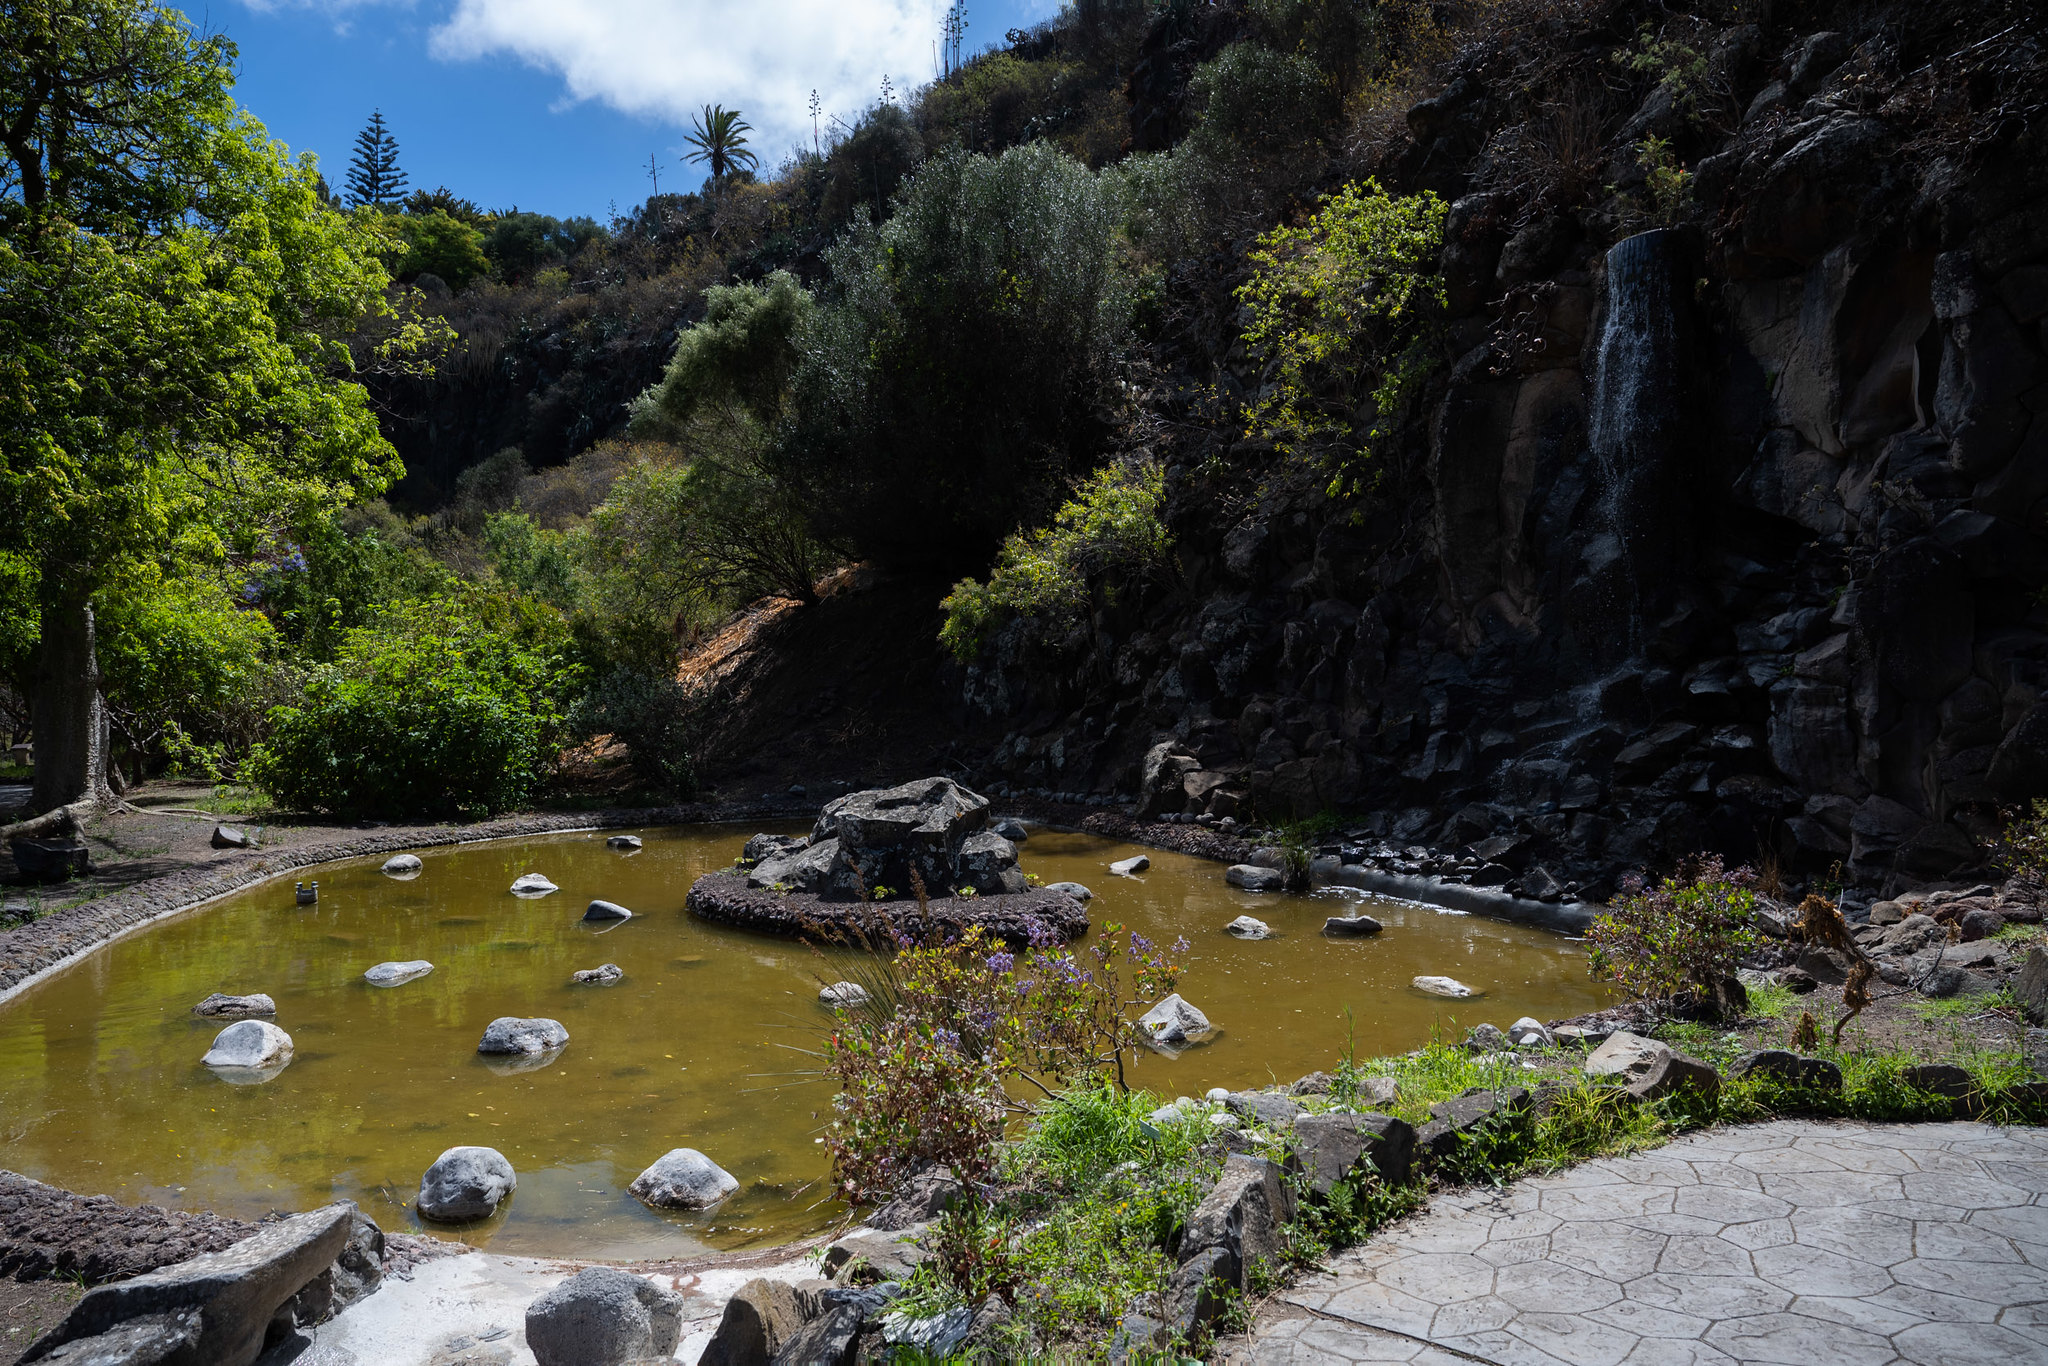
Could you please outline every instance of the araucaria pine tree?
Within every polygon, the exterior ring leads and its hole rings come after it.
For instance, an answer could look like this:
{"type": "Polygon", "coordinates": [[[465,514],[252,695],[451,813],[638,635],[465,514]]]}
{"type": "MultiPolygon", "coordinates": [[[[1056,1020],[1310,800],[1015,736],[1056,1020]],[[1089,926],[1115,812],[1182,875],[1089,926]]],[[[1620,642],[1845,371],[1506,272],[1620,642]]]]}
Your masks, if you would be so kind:
{"type": "Polygon", "coordinates": [[[397,204],[403,196],[408,178],[398,164],[398,144],[387,128],[380,111],[375,111],[358,137],[347,180],[350,206],[397,204]]]}

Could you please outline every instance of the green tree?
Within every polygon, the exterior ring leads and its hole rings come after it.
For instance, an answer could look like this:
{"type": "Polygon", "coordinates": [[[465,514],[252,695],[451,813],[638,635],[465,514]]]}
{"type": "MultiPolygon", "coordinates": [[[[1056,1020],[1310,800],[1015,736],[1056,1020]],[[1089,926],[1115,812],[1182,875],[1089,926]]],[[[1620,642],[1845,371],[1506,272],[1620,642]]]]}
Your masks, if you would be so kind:
{"type": "Polygon", "coordinates": [[[401,278],[410,280],[424,273],[438,277],[459,294],[472,280],[490,274],[491,263],[483,249],[483,235],[475,228],[438,207],[424,214],[407,214],[398,219],[398,229],[407,244],[396,271],[401,278]]]}
{"type": "MultiPolygon", "coordinates": [[[[137,559],[219,560],[227,550],[323,521],[334,507],[389,482],[400,469],[358,382],[349,339],[361,326],[392,321],[381,257],[394,244],[375,218],[337,214],[320,201],[312,159],[295,162],[231,101],[233,47],[151,0],[23,0],[0,9],[0,440],[0,553],[32,571],[37,637],[32,684],[38,760],[34,801],[41,810],[107,795],[107,730],[96,646],[94,597],[137,559]]],[[[418,324],[400,321],[373,352],[396,365],[426,339],[418,324]]]]}
{"type": "Polygon", "coordinates": [[[685,142],[697,149],[685,157],[689,162],[707,164],[714,183],[722,182],[733,170],[751,170],[758,165],[758,158],[747,146],[747,141],[743,134],[753,129],[740,118],[740,112],[714,105],[706,106],[701,117],[694,117],[691,131],[685,135],[685,142]]]}
{"type": "Polygon", "coordinates": [[[350,206],[379,208],[400,203],[408,178],[398,164],[398,144],[387,128],[379,110],[374,111],[368,123],[358,136],[347,180],[350,206]]]}

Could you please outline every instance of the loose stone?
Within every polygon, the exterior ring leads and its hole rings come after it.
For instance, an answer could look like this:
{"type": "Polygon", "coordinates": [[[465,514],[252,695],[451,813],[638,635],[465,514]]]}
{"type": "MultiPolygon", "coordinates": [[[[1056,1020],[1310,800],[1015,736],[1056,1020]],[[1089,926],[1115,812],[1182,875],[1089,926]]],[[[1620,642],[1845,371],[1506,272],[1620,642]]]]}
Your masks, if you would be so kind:
{"type": "Polygon", "coordinates": [[[423,1176],[415,1208],[422,1217],[442,1222],[467,1222],[488,1218],[516,1187],[517,1179],[513,1166],[505,1156],[493,1148],[481,1146],[457,1146],[444,1151],[423,1176]]]}
{"type": "Polygon", "coordinates": [[[832,1009],[851,1009],[867,1004],[871,998],[866,988],[857,983],[842,981],[824,986],[819,993],[818,999],[820,1004],[832,1009]]]}
{"type": "Polygon", "coordinates": [[[1271,937],[1270,927],[1265,923],[1248,915],[1238,917],[1225,927],[1226,932],[1238,938],[1253,940],[1262,940],[1271,937]]]}
{"type": "Polygon", "coordinates": [[[640,1277],[611,1266],[590,1266],[535,1300],[525,1313],[526,1341],[539,1366],[614,1366],[671,1359],[680,1339],[684,1297],[640,1277]]]}
{"type": "Polygon", "coordinates": [[[1154,1042],[1171,1046],[1181,1045],[1208,1032],[1212,1026],[1206,1015],[1176,993],[1166,997],[1139,1019],[1139,1025],[1154,1042]]]}
{"type": "Polygon", "coordinates": [[[213,993],[193,1007],[193,1014],[204,1017],[273,1016],[277,1013],[273,999],[268,994],[231,995],[213,993]]]}
{"type": "Polygon", "coordinates": [[[379,870],[385,875],[400,880],[408,880],[419,875],[423,868],[423,863],[417,856],[410,854],[397,854],[386,860],[379,870]]]}
{"type": "Polygon", "coordinates": [[[547,895],[559,890],[558,886],[543,875],[536,873],[529,873],[516,878],[510,889],[514,895],[538,897],[547,895]]]}
{"type": "Polygon", "coordinates": [[[565,1045],[569,1039],[568,1030],[557,1021],[545,1018],[501,1017],[489,1023],[477,1050],[484,1054],[540,1054],[565,1045]]]}
{"type": "Polygon", "coordinates": [[[580,970],[572,973],[572,982],[577,984],[600,985],[610,985],[622,979],[624,975],[623,971],[618,965],[608,963],[592,969],[580,970]]]}
{"type": "Polygon", "coordinates": [[[210,843],[214,849],[252,849],[257,847],[257,840],[249,831],[217,824],[212,833],[210,843]]]}
{"type": "Polygon", "coordinates": [[[1521,1017],[1507,1031],[1507,1041],[1518,1046],[1535,1047],[1546,1047],[1551,1045],[1554,1041],[1548,1028],[1533,1017],[1521,1017]]]}
{"type": "Polygon", "coordinates": [[[380,987],[394,987],[426,976],[434,970],[434,964],[425,960],[382,962],[365,971],[363,979],[372,985],[380,987]]]}
{"type": "Polygon", "coordinates": [[[642,849],[644,843],[640,837],[628,834],[621,834],[608,837],[606,841],[607,847],[615,850],[630,851],[636,851],[642,849]]]}
{"type": "Polygon", "coordinates": [[[699,1151],[689,1148],[676,1148],[665,1154],[638,1176],[629,1186],[630,1193],[652,1208],[701,1209],[713,1206],[738,1189],[739,1181],[699,1151]]]}
{"type": "Polygon", "coordinates": [[[1586,1058],[1583,1069],[1587,1076],[1596,1078],[1623,1074],[1633,1080],[1647,1075],[1670,1050],[1665,1044],[1624,1031],[1617,1031],[1586,1058]]]}
{"type": "Polygon", "coordinates": [[[273,1024],[254,1019],[245,1019],[227,1027],[218,1034],[201,1062],[208,1067],[256,1070],[277,1067],[289,1061],[293,1053],[293,1041],[287,1033],[273,1024]]]}
{"type": "Polygon", "coordinates": [[[592,900],[586,910],[582,920],[589,922],[619,921],[633,918],[634,913],[623,906],[604,900],[592,900]]]}
{"type": "Polygon", "coordinates": [[[1149,856],[1140,854],[1129,858],[1110,863],[1107,868],[1111,874],[1123,877],[1132,877],[1151,868],[1149,856]]]}
{"type": "Polygon", "coordinates": [[[1235,864],[1226,869],[1225,880],[1228,885],[1252,892],[1278,892],[1284,890],[1286,880],[1284,874],[1278,870],[1250,864],[1235,864]]]}
{"type": "Polygon", "coordinates": [[[1365,914],[1345,917],[1331,917],[1326,920],[1323,929],[1324,934],[1333,937],[1363,937],[1380,933],[1384,927],[1381,922],[1365,914]]]}
{"type": "Polygon", "coordinates": [[[1045,891],[1064,894],[1085,903],[1093,898],[1093,892],[1085,885],[1070,881],[1063,881],[1046,885],[1045,891]]]}
{"type": "Polygon", "coordinates": [[[1411,979],[1411,987],[1430,995],[1454,999],[1473,998],[1481,993],[1449,976],[1431,975],[1420,975],[1411,979]]]}

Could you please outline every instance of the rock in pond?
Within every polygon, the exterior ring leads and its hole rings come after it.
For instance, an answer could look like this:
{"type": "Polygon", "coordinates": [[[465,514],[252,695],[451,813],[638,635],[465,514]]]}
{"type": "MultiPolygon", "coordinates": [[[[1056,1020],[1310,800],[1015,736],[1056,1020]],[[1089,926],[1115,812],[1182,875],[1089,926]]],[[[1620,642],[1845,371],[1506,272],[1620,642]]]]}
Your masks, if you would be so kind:
{"type": "Polygon", "coordinates": [[[616,983],[624,977],[623,970],[616,964],[607,963],[593,969],[581,970],[572,973],[571,983],[591,985],[608,985],[616,983]]]}
{"type": "Polygon", "coordinates": [[[529,873],[516,878],[510,889],[514,895],[535,897],[544,896],[559,890],[558,886],[543,875],[536,873],[529,873]]]}
{"type": "Polygon", "coordinates": [[[1279,892],[1285,889],[1286,877],[1281,871],[1250,864],[1236,864],[1226,868],[1225,877],[1227,885],[1253,892],[1279,892]]]}
{"type": "Polygon", "coordinates": [[[640,837],[628,834],[619,834],[608,837],[606,841],[607,847],[614,850],[629,851],[637,851],[643,848],[643,842],[640,837]]]}
{"type": "Polygon", "coordinates": [[[1225,932],[1242,939],[1261,940],[1271,937],[1271,929],[1267,924],[1253,917],[1247,915],[1238,917],[1225,927],[1225,932]]]}
{"type": "Polygon", "coordinates": [[[507,1158],[497,1150],[482,1146],[459,1146],[445,1150],[422,1176],[416,1207],[421,1217],[447,1223],[464,1223],[488,1218],[517,1187],[516,1172],[507,1158]]]}
{"type": "Polygon", "coordinates": [[[1213,1026],[1205,1014],[1176,993],[1167,996],[1139,1019],[1139,1026],[1154,1042],[1171,1046],[1180,1046],[1210,1031],[1213,1026]]]}
{"type": "Polygon", "coordinates": [[[1123,877],[1134,877],[1150,868],[1150,860],[1148,856],[1142,854],[1110,863],[1107,870],[1112,874],[1123,877]]]}
{"type": "Polygon", "coordinates": [[[1076,882],[1064,881],[1046,885],[1044,890],[1064,894],[1084,903],[1092,899],[1093,893],[1089,888],[1076,882]]]}
{"type": "Polygon", "coordinates": [[[347,1248],[357,1210],[351,1202],[340,1202],[278,1220],[228,1247],[127,1279],[93,1287],[72,1309],[64,1321],[32,1346],[28,1360],[52,1360],[91,1366],[149,1366],[160,1363],[248,1366],[259,1358],[272,1327],[323,1317],[332,1305],[332,1288],[325,1275],[347,1248]]]}
{"type": "Polygon", "coordinates": [[[362,978],[371,985],[381,987],[394,987],[426,976],[434,970],[434,964],[425,960],[382,962],[365,971],[362,978]]]}
{"type": "Polygon", "coordinates": [[[1449,976],[1431,975],[1419,975],[1411,979],[1411,987],[1430,995],[1454,999],[1463,999],[1475,997],[1481,993],[1449,976]]]}
{"type": "Polygon", "coordinates": [[[499,1017],[488,1026],[476,1051],[485,1054],[541,1054],[566,1045],[570,1037],[565,1027],[556,1020],[545,1018],[499,1017]]]}
{"type": "Polygon", "coordinates": [[[398,854],[387,859],[381,867],[380,872],[395,879],[407,880],[419,875],[423,868],[423,863],[417,856],[410,854],[398,854]]]}
{"type": "Polygon", "coordinates": [[[867,1004],[871,997],[866,988],[857,983],[842,981],[824,986],[819,993],[818,998],[820,1004],[832,1009],[855,1008],[867,1004]]]}
{"type": "Polygon", "coordinates": [[[534,1301],[525,1312],[526,1342],[539,1366],[615,1366],[671,1359],[680,1339],[684,1297],[641,1277],[610,1266],[589,1266],[534,1301]]]}
{"type": "Polygon", "coordinates": [[[689,1148],[676,1148],[662,1156],[630,1183],[628,1191],[650,1207],[676,1209],[705,1209],[716,1204],[738,1189],[739,1181],[699,1151],[689,1148]]]}
{"type": "Polygon", "coordinates": [[[1360,914],[1346,917],[1329,917],[1323,927],[1323,934],[1332,937],[1363,937],[1380,933],[1384,927],[1381,922],[1369,916],[1360,914]]]}
{"type": "Polygon", "coordinates": [[[633,918],[634,913],[628,909],[615,903],[603,900],[592,900],[582,918],[586,922],[597,922],[620,921],[633,918]]]}
{"type": "Polygon", "coordinates": [[[232,995],[213,993],[192,1008],[194,1014],[203,1017],[274,1016],[277,1011],[273,999],[267,994],[232,995]]]}
{"type": "Polygon", "coordinates": [[[253,1071],[279,1068],[290,1060],[293,1053],[293,1041],[287,1033],[273,1024],[258,1019],[246,1019],[228,1026],[217,1035],[202,1061],[208,1067],[253,1071]]]}
{"type": "Polygon", "coordinates": [[[218,849],[252,849],[257,847],[257,839],[249,831],[218,824],[213,830],[210,840],[211,847],[218,849]]]}

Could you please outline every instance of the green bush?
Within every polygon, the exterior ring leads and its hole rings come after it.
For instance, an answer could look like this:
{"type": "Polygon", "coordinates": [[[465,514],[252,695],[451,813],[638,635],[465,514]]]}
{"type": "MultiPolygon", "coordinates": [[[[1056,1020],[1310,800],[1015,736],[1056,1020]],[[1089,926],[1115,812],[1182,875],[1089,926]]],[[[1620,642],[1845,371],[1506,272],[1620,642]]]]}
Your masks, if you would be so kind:
{"type": "Polygon", "coordinates": [[[634,773],[651,790],[667,798],[682,799],[694,795],[698,786],[697,767],[699,695],[672,677],[620,668],[601,680],[578,700],[568,715],[568,730],[584,740],[608,734],[624,745],[634,773]]]}
{"type": "Polygon", "coordinates": [[[1627,881],[1607,912],[1595,918],[1587,934],[1591,970],[1597,975],[1611,977],[1635,1000],[1657,1000],[1682,997],[1701,1003],[1717,1000],[1722,982],[1733,975],[1744,957],[1759,941],[1754,918],[1757,876],[1748,868],[1726,869],[1717,855],[1693,856],[1652,889],[1638,878],[1627,881]]]}
{"type": "Polygon", "coordinates": [[[1171,542],[1160,513],[1165,491],[1163,471],[1153,463],[1109,465],[1085,482],[1076,498],[1061,507],[1049,528],[1008,537],[987,583],[962,579],[941,605],[945,615],[939,638],[958,659],[970,661],[980,654],[997,627],[1013,613],[1054,629],[1077,621],[1088,603],[1089,582],[1110,570],[1145,570],[1165,563],[1171,542]]]}
{"type": "Polygon", "coordinates": [[[348,632],[333,663],[314,672],[301,704],[271,712],[272,735],[250,758],[245,775],[286,807],[348,815],[482,817],[527,803],[553,760],[560,694],[570,682],[561,660],[566,634],[551,615],[515,604],[441,598],[393,607],[375,625],[348,632]]]}
{"type": "Polygon", "coordinates": [[[1128,320],[1129,288],[1116,246],[1123,213],[1117,178],[1097,175],[1049,145],[1035,143],[991,158],[951,150],[924,164],[884,225],[860,222],[826,255],[834,280],[806,334],[772,464],[778,479],[809,511],[821,536],[887,563],[978,567],[1017,523],[1047,514],[1075,458],[1093,448],[1128,320]]]}
{"type": "Polygon", "coordinates": [[[472,281],[488,274],[492,266],[482,247],[482,234],[475,228],[438,208],[426,213],[401,215],[395,222],[407,245],[395,271],[402,279],[411,280],[425,272],[440,278],[458,294],[472,281]]]}

